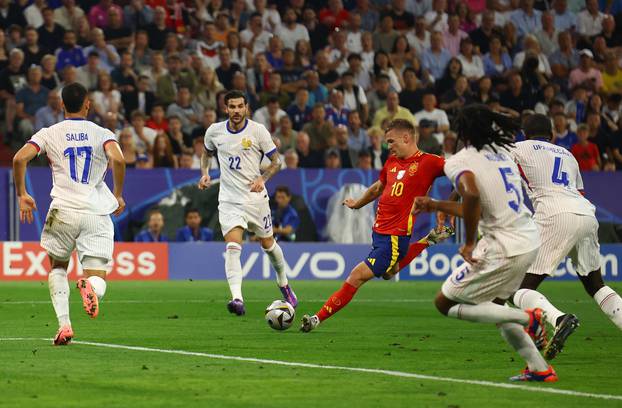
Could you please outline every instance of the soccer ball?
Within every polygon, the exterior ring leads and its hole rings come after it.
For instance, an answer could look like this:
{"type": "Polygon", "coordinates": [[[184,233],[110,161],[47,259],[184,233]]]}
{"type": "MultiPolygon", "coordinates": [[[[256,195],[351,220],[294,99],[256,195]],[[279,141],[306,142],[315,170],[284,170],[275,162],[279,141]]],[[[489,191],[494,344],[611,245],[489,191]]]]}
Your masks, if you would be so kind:
{"type": "Polygon", "coordinates": [[[295,317],[295,310],[290,303],[282,300],[275,300],[265,309],[265,319],[270,327],[276,330],[287,330],[292,324],[295,317]]]}

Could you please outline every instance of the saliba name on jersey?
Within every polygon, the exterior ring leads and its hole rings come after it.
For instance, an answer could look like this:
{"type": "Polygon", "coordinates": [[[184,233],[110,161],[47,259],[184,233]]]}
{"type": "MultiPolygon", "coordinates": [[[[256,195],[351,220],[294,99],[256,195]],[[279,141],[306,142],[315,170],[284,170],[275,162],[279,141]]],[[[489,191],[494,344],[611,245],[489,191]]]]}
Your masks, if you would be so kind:
{"type": "Polygon", "coordinates": [[[80,132],[82,133],[67,133],[66,136],[66,141],[88,141],[88,134],[86,133],[80,132]]]}

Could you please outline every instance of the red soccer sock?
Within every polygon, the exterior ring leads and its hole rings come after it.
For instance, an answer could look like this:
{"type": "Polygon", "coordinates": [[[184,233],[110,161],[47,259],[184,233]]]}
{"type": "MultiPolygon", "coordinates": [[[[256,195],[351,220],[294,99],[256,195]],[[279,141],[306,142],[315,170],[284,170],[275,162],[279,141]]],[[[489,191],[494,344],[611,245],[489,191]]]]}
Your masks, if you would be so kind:
{"type": "Polygon", "coordinates": [[[320,310],[320,311],[316,313],[320,321],[323,321],[339,311],[349,303],[357,291],[359,289],[346,282],[345,281],[340,289],[331,295],[331,296],[320,310]]]}
{"type": "Polygon", "coordinates": [[[416,242],[409,245],[408,251],[406,255],[399,261],[399,269],[400,271],[404,268],[408,266],[419,254],[430,245],[426,243],[416,242]]]}

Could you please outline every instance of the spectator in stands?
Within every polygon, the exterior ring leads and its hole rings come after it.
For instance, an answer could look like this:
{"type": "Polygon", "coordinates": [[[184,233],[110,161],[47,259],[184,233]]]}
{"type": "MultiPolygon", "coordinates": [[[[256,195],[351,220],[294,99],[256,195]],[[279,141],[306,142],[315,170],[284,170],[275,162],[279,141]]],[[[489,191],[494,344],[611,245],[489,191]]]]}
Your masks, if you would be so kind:
{"type": "Polygon", "coordinates": [[[94,91],[97,87],[100,71],[100,62],[99,53],[96,51],[90,51],[87,56],[87,63],[77,69],[77,81],[85,87],[88,91],[94,91]]]}
{"type": "Polygon", "coordinates": [[[564,113],[558,111],[553,117],[553,136],[552,143],[565,148],[568,150],[571,150],[573,146],[577,143],[578,139],[576,134],[570,130],[567,119],[564,113]]]}
{"type": "Polygon", "coordinates": [[[24,52],[24,62],[25,66],[29,67],[33,65],[40,65],[42,59],[46,52],[45,50],[41,48],[38,44],[38,31],[33,27],[31,26],[26,28],[25,33],[25,44],[19,48],[24,52]]]}
{"type": "Polygon", "coordinates": [[[602,111],[603,116],[606,116],[607,118],[615,123],[619,123],[620,119],[622,116],[621,106],[622,98],[622,94],[618,93],[614,93],[606,96],[606,104],[602,111]]]}
{"type": "Polygon", "coordinates": [[[376,112],[380,109],[386,106],[386,101],[388,94],[390,90],[390,81],[389,77],[385,74],[381,74],[374,78],[374,88],[367,96],[370,114],[376,112]]]}
{"type": "MultiPolygon", "coordinates": [[[[218,67],[220,62],[218,54],[218,50],[222,47],[224,47],[224,44],[216,39],[216,28],[214,22],[207,22],[203,31],[202,39],[196,43],[196,52],[202,61],[204,66],[214,68],[218,67]]],[[[177,37],[175,33],[169,33],[167,36],[167,44],[171,35],[176,41],[177,37]]],[[[176,52],[173,50],[168,50],[165,44],[165,55],[168,51],[169,54],[176,52]]],[[[179,43],[176,43],[176,48],[179,43]]]]}
{"type": "Polygon", "coordinates": [[[362,50],[362,16],[357,12],[355,11],[350,13],[350,18],[347,33],[346,39],[347,47],[350,53],[360,53],[362,50]]]}
{"type": "Polygon", "coordinates": [[[322,167],[322,159],[321,155],[318,150],[314,150],[310,148],[311,144],[310,138],[308,133],[303,130],[298,133],[296,144],[296,152],[299,160],[298,165],[302,168],[315,168],[322,167]]]}
{"type": "Polygon", "coordinates": [[[174,115],[178,117],[182,124],[184,134],[191,134],[193,129],[199,124],[202,115],[203,109],[201,105],[195,101],[192,100],[192,95],[189,88],[184,86],[178,87],[176,102],[170,105],[167,110],[167,115],[169,118],[174,115]]]}
{"type": "Polygon", "coordinates": [[[164,218],[159,209],[153,209],[148,212],[147,218],[147,229],[143,230],[135,236],[134,241],[137,242],[167,242],[168,240],[167,236],[163,233],[164,223],[164,218]]]}
{"type": "Polygon", "coordinates": [[[499,82],[498,78],[505,77],[512,67],[512,61],[509,54],[502,48],[501,36],[493,35],[489,44],[489,52],[484,57],[483,62],[485,75],[487,75],[495,79],[497,83],[499,82]]]}
{"type": "Polygon", "coordinates": [[[174,103],[176,99],[177,89],[184,87],[188,89],[196,89],[197,80],[194,72],[187,68],[182,67],[182,62],[179,55],[173,54],[168,57],[168,73],[159,77],[156,82],[156,96],[162,104],[167,105],[174,103]]]}
{"type": "Polygon", "coordinates": [[[134,110],[138,110],[146,115],[151,111],[156,101],[155,94],[149,90],[149,77],[142,75],[138,77],[137,89],[122,94],[122,98],[124,109],[128,118],[129,118],[128,112],[133,112],[134,110]]]}
{"type": "Polygon", "coordinates": [[[118,139],[119,145],[121,149],[127,168],[132,168],[136,167],[137,158],[139,153],[138,153],[130,128],[126,127],[119,132],[118,139]]]}
{"type": "Polygon", "coordinates": [[[0,70],[5,68],[8,64],[8,59],[9,52],[8,45],[6,39],[6,35],[4,31],[0,29],[0,70]]]}
{"type": "Polygon", "coordinates": [[[519,38],[529,34],[537,33],[542,28],[541,21],[541,12],[534,9],[534,0],[521,0],[520,4],[520,8],[512,12],[510,19],[512,23],[516,28],[517,32],[519,38]]]}
{"type": "Polygon", "coordinates": [[[216,97],[217,93],[225,89],[223,85],[219,80],[214,69],[210,67],[206,67],[200,72],[197,89],[193,91],[196,101],[205,109],[214,109],[216,106],[216,97]]]}
{"type": "Polygon", "coordinates": [[[369,138],[366,131],[362,126],[362,121],[359,112],[355,111],[351,111],[348,115],[348,144],[349,148],[356,152],[368,149],[370,147],[370,143],[369,138]]]}
{"type": "MultiPolygon", "coordinates": [[[[149,49],[148,42],[148,33],[142,29],[134,33],[132,42],[128,48],[132,53],[135,63],[134,67],[137,72],[141,73],[151,67],[151,62],[153,51],[149,49]]],[[[162,61],[161,67],[164,67],[163,60],[162,61]]]]}
{"type": "MultiPolygon", "coordinates": [[[[317,151],[324,150],[328,144],[328,140],[332,134],[333,126],[326,119],[324,107],[320,102],[313,107],[312,114],[312,121],[303,126],[303,131],[310,137],[310,148],[317,151]]],[[[298,156],[302,156],[300,152],[298,156]]]]}
{"type": "Polygon", "coordinates": [[[131,111],[130,119],[131,121],[131,127],[128,128],[133,138],[134,144],[138,152],[143,153],[150,151],[158,133],[156,130],[145,126],[145,117],[144,113],[138,110],[131,111]]]}
{"type": "Polygon", "coordinates": [[[51,90],[59,87],[61,82],[59,77],[55,70],[56,62],[56,57],[50,54],[46,54],[41,60],[42,74],[42,85],[51,90]]]}
{"type": "Polygon", "coordinates": [[[363,170],[372,170],[372,159],[370,154],[368,150],[364,150],[359,152],[358,151],[356,168],[363,170]]]}
{"type": "Polygon", "coordinates": [[[620,30],[616,30],[615,22],[615,18],[611,15],[607,15],[602,24],[603,29],[599,36],[603,37],[605,41],[608,48],[617,48],[622,46],[622,33],[620,33],[620,30]]]}
{"type": "Polygon", "coordinates": [[[605,55],[608,50],[605,40],[602,36],[598,36],[594,38],[591,48],[592,53],[593,51],[594,59],[593,57],[594,63],[594,67],[600,70],[604,69],[605,55]]]}
{"type": "Polygon", "coordinates": [[[416,15],[414,25],[414,30],[408,32],[406,35],[410,46],[413,47],[417,55],[422,55],[424,51],[430,47],[430,32],[426,28],[426,24],[425,19],[423,15],[416,15]]]}
{"type": "Polygon", "coordinates": [[[349,147],[348,138],[348,129],[346,125],[337,125],[334,129],[334,136],[336,143],[335,147],[339,153],[340,157],[341,168],[350,168],[354,167],[352,163],[356,163],[357,152],[349,147]]]}
{"type": "Polygon", "coordinates": [[[341,169],[342,167],[340,158],[340,154],[337,148],[332,147],[327,149],[324,155],[324,167],[327,169],[341,169]]]}
{"type": "Polygon", "coordinates": [[[280,106],[289,106],[290,98],[287,92],[282,89],[282,82],[281,75],[276,72],[272,72],[269,77],[267,88],[259,94],[259,101],[261,106],[267,105],[268,100],[275,97],[278,101],[280,106]]]}
{"type": "Polygon", "coordinates": [[[295,65],[303,70],[303,72],[312,68],[313,64],[313,56],[311,48],[309,41],[300,40],[296,43],[295,52],[295,65]]]}
{"type": "Polygon", "coordinates": [[[421,120],[426,119],[434,124],[434,135],[437,139],[439,143],[442,143],[445,134],[449,129],[449,120],[445,111],[436,108],[437,100],[434,93],[428,92],[423,97],[423,109],[415,114],[414,119],[415,124],[417,127],[421,120]]]}
{"type": "Polygon", "coordinates": [[[434,135],[435,129],[435,123],[427,119],[422,119],[419,123],[418,127],[418,131],[419,137],[417,141],[417,146],[421,151],[437,155],[441,155],[442,151],[441,145],[437,139],[434,135]]]}
{"type": "Polygon", "coordinates": [[[316,68],[315,69],[318,75],[320,83],[321,83],[330,91],[339,84],[339,74],[335,70],[331,68],[331,65],[329,61],[328,54],[325,50],[319,50],[315,55],[316,68]]]}
{"type": "Polygon", "coordinates": [[[301,87],[297,89],[294,102],[288,107],[286,111],[292,122],[293,129],[297,131],[301,130],[305,123],[306,123],[310,120],[312,108],[308,106],[309,94],[308,89],[301,87]]]}
{"type": "Polygon", "coordinates": [[[576,30],[578,34],[586,38],[589,38],[598,35],[602,30],[602,21],[606,18],[606,14],[602,13],[599,9],[598,0],[586,0],[585,4],[586,8],[578,14],[576,30]]]}
{"type": "Polygon", "coordinates": [[[495,28],[495,22],[494,11],[490,10],[485,10],[482,14],[480,27],[472,31],[469,35],[472,40],[474,45],[481,55],[487,54],[490,50],[490,44],[493,38],[500,35],[499,31],[495,28]]]}
{"type": "Polygon", "coordinates": [[[103,30],[108,43],[112,45],[118,50],[125,50],[130,47],[134,39],[132,31],[129,26],[124,26],[122,10],[115,8],[109,8],[108,13],[109,25],[103,30]]]}
{"type": "Polygon", "coordinates": [[[109,73],[120,64],[120,57],[115,47],[111,44],[107,43],[103,30],[98,28],[92,29],[92,39],[93,45],[89,46],[84,49],[84,54],[87,55],[93,52],[97,52],[99,55],[100,65],[100,69],[109,73]]]}
{"type": "Polygon", "coordinates": [[[275,30],[275,34],[282,39],[284,48],[295,49],[296,43],[300,40],[310,41],[308,30],[304,25],[297,23],[297,17],[293,8],[287,8],[285,11],[282,23],[275,30]]]}
{"type": "Polygon", "coordinates": [[[448,19],[448,25],[447,29],[443,33],[443,37],[444,48],[449,52],[452,57],[456,57],[460,53],[461,43],[464,39],[468,38],[468,34],[460,29],[460,17],[456,14],[452,14],[448,19]]]}
{"type": "Polygon", "coordinates": [[[231,57],[231,61],[239,65],[243,69],[248,68],[248,64],[252,59],[252,55],[248,49],[243,46],[241,42],[240,35],[237,31],[230,31],[227,36],[226,46],[230,51],[231,57]]]}
{"type": "Polygon", "coordinates": [[[56,51],[56,60],[57,58],[56,70],[60,71],[69,66],[79,67],[87,63],[82,47],[76,45],[76,34],[72,31],[65,31],[63,39],[63,46],[56,51]]]}
{"type": "Polygon", "coordinates": [[[459,58],[452,58],[447,65],[445,72],[442,78],[437,78],[435,85],[435,90],[437,94],[441,95],[453,88],[458,77],[463,76],[462,63],[459,58]]]}
{"type": "Polygon", "coordinates": [[[427,11],[424,15],[428,31],[434,32],[437,31],[441,33],[447,29],[448,23],[447,4],[446,0],[433,0],[432,5],[432,10],[427,11]]]}
{"type": "Polygon", "coordinates": [[[478,82],[477,88],[475,92],[472,96],[472,100],[476,103],[487,104],[492,98],[498,99],[498,97],[492,89],[493,85],[491,78],[487,76],[483,76],[478,82]]]}
{"type": "Polygon", "coordinates": [[[50,8],[46,8],[42,11],[43,21],[43,25],[37,29],[39,36],[39,44],[47,53],[53,53],[62,46],[65,32],[66,30],[60,25],[55,22],[54,14],[54,10],[50,8]]]}
{"type": "Polygon", "coordinates": [[[361,38],[362,50],[360,54],[361,58],[361,62],[362,68],[366,70],[370,70],[373,69],[375,52],[373,46],[373,40],[371,32],[364,32],[361,38]]]}
{"type": "Polygon", "coordinates": [[[572,154],[574,155],[579,165],[580,171],[596,171],[600,170],[601,162],[599,149],[596,144],[589,141],[589,129],[587,125],[582,124],[578,126],[577,133],[578,143],[574,144],[571,149],[572,154]]]}
{"type": "Polygon", "coordinates": [[[152,92],[156,92],[157,88],[157,80],[162,76],[168,74],[168,70],[166,66],[163,54],[159,50],[152,53],[150,60],[150,66],[140,71],[141,75],[146,75],[149,79],[150,83],[149,87],[152,92]]]}
{"type": "Polygon", "coordinates": [[[282,117],[287,116],[287,113],[283,110],[280,107],[279,101],[277,97],[272,96],[267,102],[266,105],[256,110],[252,117],[254,121],[258,122],[264,125],[268,130],[271,134],[278,131],[279,127],[279,122],[282,117]]]}
{"type": "Polygon", "coordinates": [[[288,115],[283,115],[279,120],[279,126],[278,131],[274,134],[279,140],[281,145],[279,149],[279,153],[285,153],[285,151],[290,149],[294,149],[296,145],[297,133],[292,127],[292,122],[288,115]]]}
{"type": "Polygon", "coordinates": [[[559,32],[556,28],[554,24],[554,17],[552,13],[548,11],[543,12],[541,17],[542,29],[534,33],[533,33],[538,41],[540,45],[542,51],[547,57],[559,49],[558,40],[558,36],[559,32]]]}
{"type": "Polygon", "coordinates": [[[299,159],[298,155],[295,149],[287,149],[284,154],[284,158],[285,168],[288,169],[298,169],[299,159]]]}
{"type": "Polygon", "coordinates": [[[272,34],[264,29],[261,14],[255,12],[250,17],[248,27],[244,30],[240,32],[240,37],[243,45],[251,50],[253,54],[257,54],[265,52],[268,49],[269,41],[272,36],[272,34]]]}
{"type": "Polygon", "coordinates": [[[123,10],[123,16],[125,26],[140,28],[138,29],[143,29],[151,23],[152,23],[154,16],[154,10],[142,0],[131,0],[128,5],[127,3],[123,10]]]}
{"type": "Polygon", "coordinates": [[[334,126],[341,125],[347,125],[348,121],[348,115],[349,111],[344,105],[344,97],[342,92],[338,90],[334,89],[330,94],[329,100],[329,104],[325,105],[325,113],[327,121],[334,126]]]}
{"type": "Polygon", "coordinates": [[[370,32],[376,28],[379,21],[379,13],[374,7],[369,5],[369,0],[356,0],[356,6],[353,10],[353,12],[361,16],[361,29],[365,31],[370,32]]]}
{"type": "Polygon", "coordinates": [[[146,126],[157,131],[162,132],[168,132],[168,120],[166,117],[163,104],[157,103],[153,105],[151,110],[149,119],[146,123],[146,126]]]}
{"type": "Polygon", "coordinates": [[[226,89],[231,89],[233,76],[235,72],[242,72],[242,67],[236,63],[231,61],[231,51],[226,46],[221,46],[218,52],[219,57],[220,61],[220,65],[216,69],[216,73],[220,82],[224,87],[226,89]]]}
{"type": "Polygon", "coordinates": [[[190,136],[190,140],[192,141],[196,138],[199,137],[203,138],[207,129],[214,123],[215,123],[217,118],[215,110],[210,108],[204,110],[202,115],[201,124],[194,129],[190,136]]]}
{"type": "Polygon", "coordinates": [[[373,126],[380,127],[385,120],[404,119],[408,120],[414,123],[415,122],[415,118],[409,110],[399,104],[400,101],[397,93],[392,91],[387,95],[386,106],[376,111],[373,121],[373,126]]]}
{"type": "Polygon", "coordinates": [[[523,42],[523,50],[515,55],[513,62],[514,68],[521,70],[527,58],[527,56],[533,54],[538,59],[537,70],[542,74],[549,78],[552,75],[551,68],[547,58],[542,52],[538,41],[534,35],[529,34],[524,37],[523,42]]]}
{"type": "Polygon", "coordinates": [[[23,63],[24,57],[23,51],[15,47],[9,54],[9,62],[6,68],[0,71],[0,101],[4,101],[5,105],[5,110],[6,130],[9,135],[13,132],[13,125],[15,120],[16,108],[15,96],[26,84],[26,70],[23,63]]]}
{"type": "Polygon", "coordinates": [[[165,8],[161,6],[157,6],[154,10],[153,22],[146,27],[149,39],[149,48],[158,51],[163,51],[165,44],[167,35],[172,31],[167,27],[166,20],[166,12],[165,8]]]}
{"type": "Polygon", "coordinates": [[[70,65],[64,68],[61,73],[61,81],[59,85],[59,87],[63,87],[69,84],[73,83],[77,81],[77,70],[74,66],[70,65]]]}
{"type": "Polygon", "coordinates": [[[319,21],[323,24],[327,26],[331,30],[338,28],[344,28],[347,26],[349,18],[350,18],[349,13],[343,6],[342,0],[328,0],[327,7],[320,10],[319,15],[319,21]]]}
{"type": "Polygon", "coordinates": [[[273,35],[269,40],[268,44],[268,48],[265,54],[268,61],[274,70],[278,71],[282,69],[284,64],[283,59],[283,49],[282,42],[280,38],[273,35]]]}
{"type": "Polygon", "coordinates": [[[586,121],[587,114],[588,94],[587,90],[583,86],[579,86],[574,88],[572,92],[572,99],[567,102],[564,107],[567,117],[571,118],[577,123],[582,123],[586,121]]]}
{"type": "Polygon", "coordinates": [[[373,168],[379,171],[383,167],[389,155],[389,152],[387,148],[383,146],[382,142],[383,136],[383,132],[380,128],[374,127],[368,130],[370,141],[370,146],[368,150],[370,154],[373,168]]]}
{"type": "Polygon", "coordinates": [[[77,39],[77,44],[84,48],[88,46],[92,45],[91,36],[91,28],[87,18],[88,17],[84,16],[79,19],[77,25],[77,29],[75,30],[77,39]]]}
{"type": "Polygon", "coordinates": [[[178,166],[177,157],[173,153],[172,146],[168,136],[163,134],[158,134],[154,140],[151,152],[151,158],[154,168],[162,167],[171,168],[177,168],[178,166]]]}
{"type": "Polygon", "coordinates": [[[466,76],[461,76],[457,78],[454,88],[442,95],[440,102],[440,108],[445,111],[450,118],[455,117],[459,110],[466,105],[472,103],[473,99],[470,91],[468,82],[466,76]]]}
{"type": "MultiPolygon", "coordinates": [[[[579,52],[573,48],[571,34],[568,32],[559,32],[558,39],[559,49],[551,54],[549,57],[554,82],[560,85],[562,90],[565,91],[568,89],[568,77],[571,71],[575,69],[579,64],[579,52]]],[[[565,0],[556,0],[559,1],[567,1],[565,0]]]]}
{"type": "Polygon", "coordinates": [[[549,107],[555,99],[556,95],[556,89],[554,85],[550,83],[548,83],[541,89],[540,93],[541,95],[539,99],[534,108],[535,113],[543,114],[544,115],[548,115],[549,111],[549,107]]]}
{"type": "Polygon", "coordinates": [[[304,77],[307,82],[307,87],[309,95],[308,102],[308,106],[312,107],[319,103],[322,104],[328,100],[328,89],[320,82],[318,72],[311,70],[305,72],[304,77]]]}
{"type": "Polygon", "coordinates": [[[554,16],[554,20],[555,26],[560,32],[564,32],[570,30],[574,30],[577,25],[577,16],[572,12],[568,10],[567,5],[567,0],[553,0],[554,16]]]}
{"type": "Polygon", "coordinates": [[[85,16],[85,14],[82,8],[76,5],[76,0],[63,0],[62,6],[54,10],[54,20],[59,24],[66,30],[76,30],[77,28],[79,19],[85,16]]]}
{"type": "Polygon", "coordinates": [[[457,135],[453,132],[448,132],[445,136],[442,147],[442,157],[446,160],[453,156],[456,152],[457,146],[457,135]]]}
{"type": "Polygon", "coordinates": [[[13,144],[14,149],[22,146],[25,141],[29,139],[33,132],[35,125],[35,115],[39,109],[46,106],[48,97],[49,90],[41,85],[41,68],[37,65],[29,67],[27,75],[27,84],[16,93],[16,116],[18,123],[18,128],[17,137],[13,138],[12,142],[17,142],[17,144],[13,144]]]}
{"type": "Polygon", "coordinates": [[[513,73],[509,78],[509,89],[504,92],[500,95],[500,102],[503,107],[511,109],[519,113],[526,109],[533,109],[535,103],[525,91],[523,87],[523,81],[521,75],[518,73],[513,73]]]}
{"type": "Polygon", "coordinates": [[[122,94],[122,96],[126,96],[127,94],[135,92],[136,90],[138,80],[138,76],[133,68],[134,64],[133,57],[130,51],[124,51],[121,55],[120,64],[111,71],[111,77],[117,88],[122,94]]]}
{"type": "Polygon", "coordinates": [[[185,226],[177,230],[176,237],[176,242],[212,241],[214,235],[212,229],[205,227],[201,227],[202,218],[198,209],[194,208],[185,211],[185,226]]]}
{"type": "Polygon", "coordinates": [[[291,192],[287,186],[278,186],[275,190],[274,198],[277,205],[276,206],[272,213],[273,229],[276,241],[288,241],[292,242],[296,240],[296,230],[298,229],[300,222],[300,218],[296,210],[291,205],[291,192]]]}
{"type": "Polygon", "coordinates": [[[61,99],[57,90],[49,90],[47,101],[47,105],[37,110],[35,114],[35,122],[34,131],[36,132],[45,127],[49,127],[64,120],[64,115],[61,106],[61,99]]]}
{"type": "Polygon", "coordinates": [[[121,102],[121,96],[120,92],[113,88],[113,84],[110,76],[111,75],[104,71],[100,71],[97,90],[93,94],[93,108],[97,115],[102,119],[109,113],[118,114],[121,110],[122,107],[121,102]]]}
{"type": "Polygon", "coordinates": [[[192,152],[190,134],[184,132],[182,126],[182,121],[177,115],[169,116],[169,129],[167,133],[168,137],[168,141],[170,142],[173,154],[175,155],[179,155],[183,152],[192,152]]]}
{"type": "Polygon", "coordinates": [[[471,39],[467,37],[462,40],[460,44],[460,53],[458,56],[462,66],[462,74],[470,81],[475,82],[485,74],[483,61],[479,55],[474,54],[473,45],[471,39]]]}
{"type": "Polygon", "coordinates": [[[153,167],[151,162],[147,154],[141,153],[137,155],[135,167],[137,169],[145,170],[146,169],[152,169],[153,167]]]}
{"type": "Polygon", "coordinates": [[[584,49],[579,52],[580,59],[579,66],[570,72],[569,81],[570,88],[573,88],[580,85],[588,90],[588,93],[599,92],[603,86],[603,81],[601,73],[599,70],[593,67],[593,54],[589,49],[584,49]]]}
{"type": "Polygon", "coordinates": [[[88,14],[89,22],[92,27],[97,27],[103,29],[108,28],[109,24],[109,15],[110,9],[114,9],[121,17],[123,11],[120,6],[114,4],[112,0],[101,0],[98,4],[92,6],[88,14]]]}

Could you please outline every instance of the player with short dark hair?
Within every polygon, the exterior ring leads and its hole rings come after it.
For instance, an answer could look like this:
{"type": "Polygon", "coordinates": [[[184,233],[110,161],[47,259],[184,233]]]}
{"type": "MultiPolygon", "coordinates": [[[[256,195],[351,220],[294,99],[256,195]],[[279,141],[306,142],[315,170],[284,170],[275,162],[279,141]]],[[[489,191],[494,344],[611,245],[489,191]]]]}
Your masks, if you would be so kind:
{"type": "MultiPolygon", "coordinates": [[[[372,233],[372,249],[367,258],[353,269],[340,289],[332,295],[315,315],[303,315],[301,331],[308,332],[314,329],[322,322],[339,311],[348,304],[361,286],[375,277],[390,277],[396,273],[400,260],[407,256],[410,247],[417,255],[428,246],[420,242],[408,247],[415,219],[412,212],[415,197],[427,194],[435,179],[443,175],[444,158],[422,152],[417,148],[416,129],[410,121],[403,119],[395,119],[388,125],[385,135],[391,154],[382,169],[378,180],[357,200],[347,198],[342,204],[352,209],[359,209],[379,198],[378,207],[372,233]]],[[[448,229],[441,229],[439,235],[444,239],[450,235],[448,229]]],[[[434,234],[434,229],[427,237],[434,234]]],[[[436,243],[442,238],[438,237],[436,243]]]]}
{"type": "Polygon", "coordinates": [[[231,293],[232,299],[227,306],[229,312],[239,316],[245,314],[242,292],[243,273],[240,260],[244,230],[248,230],[255,233],[276,272],[277,283],[285,300],[296,307],[298,302],[286,276],[283,252],[273,236],[272,219],[265,183],[279,171],[281,163],[278,152],[270,134],[263,124],[247,119],[248,111],[246,95],[242,92],[234,90],[226,93],[224,98],[228,120],[211,124],[205,133],[204,142],[205,151],[201,158],[201,168],[202,176],[198,184],[199,190],[207,189],[211,183],[209,172],[211,158],[216,154],[221,167],[218,214],[220,224],[226,244],[225,259],[225,270],[231,293]],[[261,174],[260,163],[264,155],[270,159],[271,165],[261,174]]]}
{"type": "Polygon", "coordinates": [[[513,138],[520,127],[518,121],[499,113],[494,112],[485,105],[476,104],[467,106],[460,111],[456,120],[459,139],[464,142],[466,147],[446,161],[444,171],[462,198],[462,202],[432,200],[428,197],[418,197],[415,201],[415,213],[441,211],[464,219],[466,240],[459,251],[466,262],[455,269],[445,281],[435,300],[436,309],[446,316],[468,321],[496,324],[505,339],[527,363],[527,368],[520,374],[509,379],[513,381],[533,381],[552,382],[557,381],[557,375],[540,354],[530,335],[537,338],[546,338],[544,312],[538,308],[523,311],[503,305],[519,287],[527,269],[536,258],[540,244],[538,229],[523,201],[519,171],[507,149],[513,145],[513,138]],[[482,238],[477,242],[478,230],[482,233],[482,238]]]}

